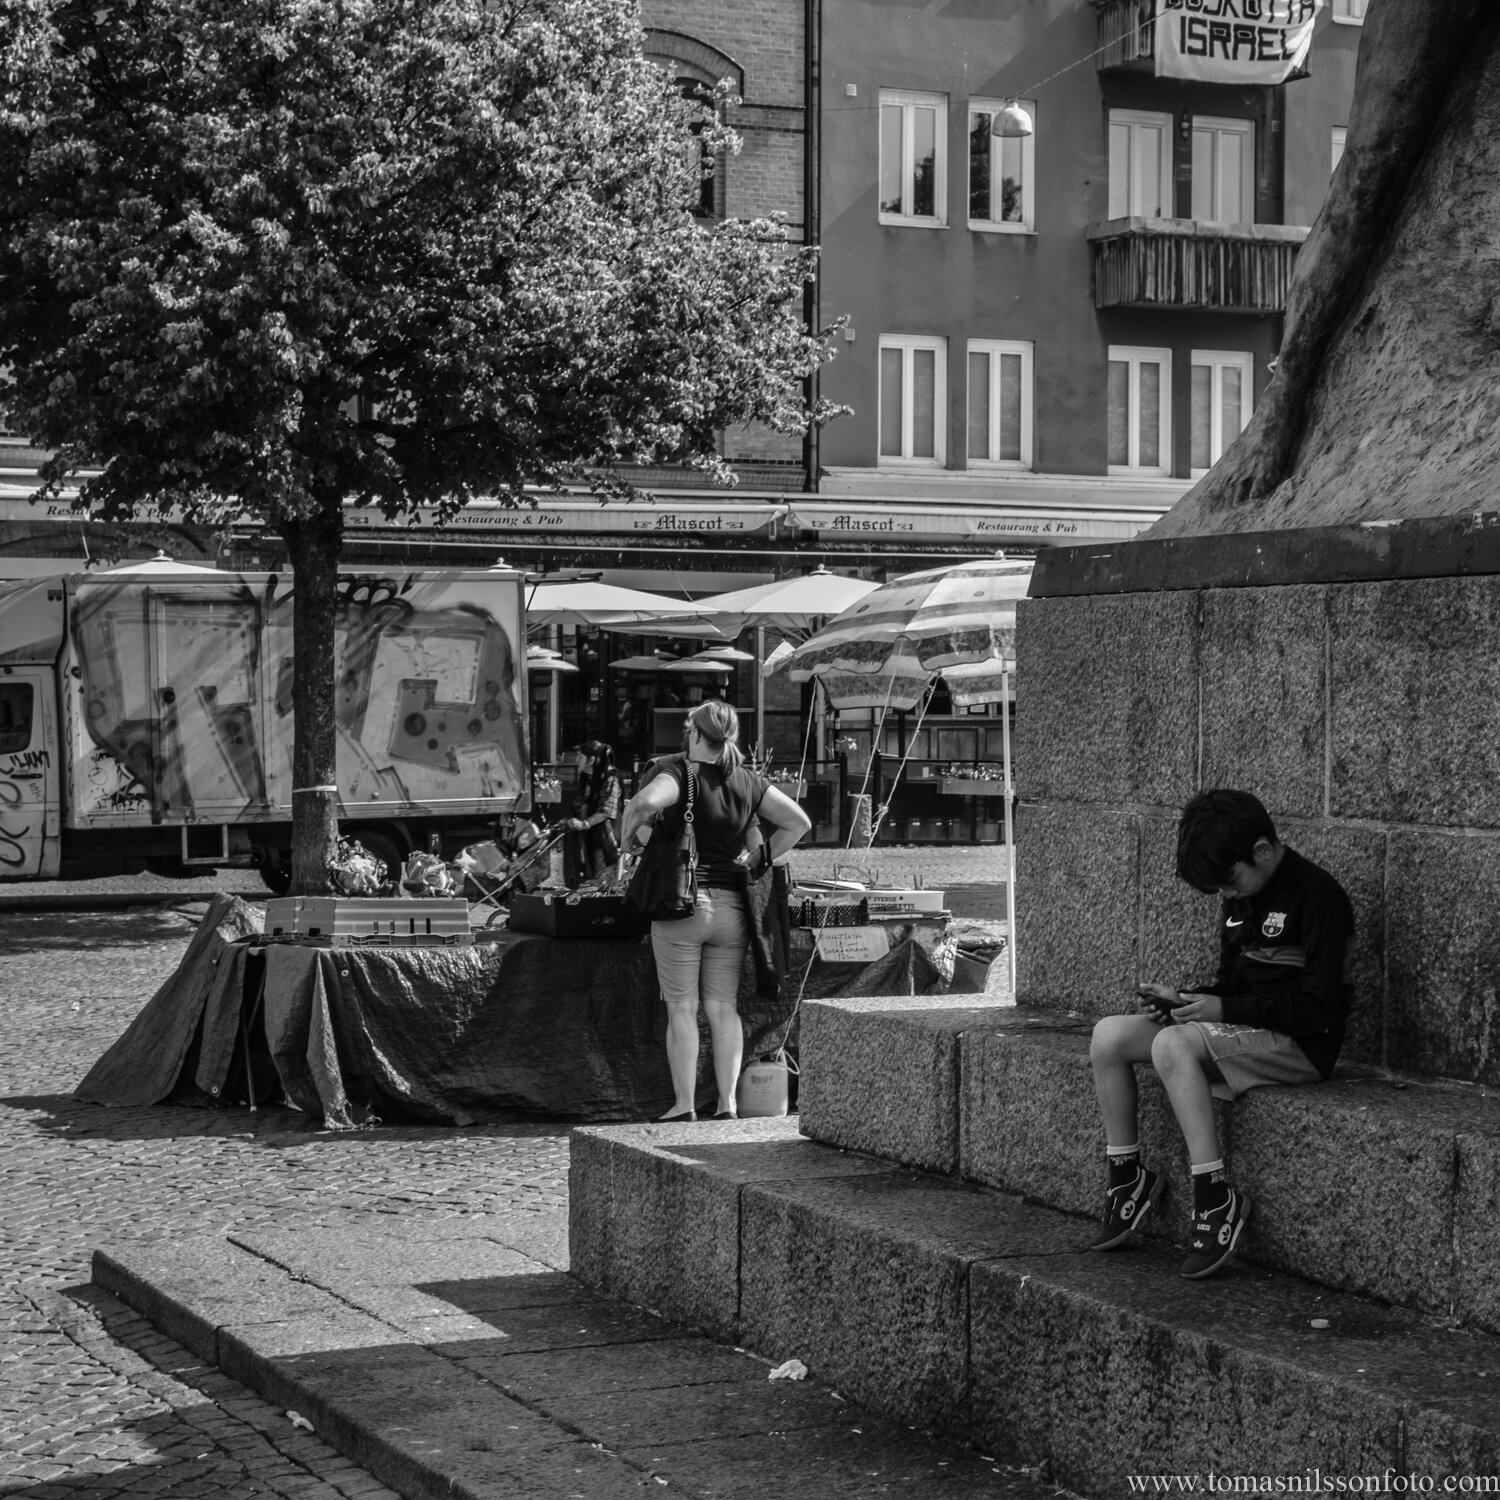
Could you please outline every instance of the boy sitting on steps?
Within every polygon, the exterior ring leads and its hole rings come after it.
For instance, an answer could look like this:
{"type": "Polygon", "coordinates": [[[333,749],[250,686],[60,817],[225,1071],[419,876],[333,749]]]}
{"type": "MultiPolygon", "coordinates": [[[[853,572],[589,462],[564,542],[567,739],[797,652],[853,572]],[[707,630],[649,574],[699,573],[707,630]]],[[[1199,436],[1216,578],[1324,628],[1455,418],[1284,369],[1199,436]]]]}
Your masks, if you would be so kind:
{"type": "Polygon", "coordinates": [[[1180,1274],[1191,1279],[1207,1277],[1228,1263],[1250,1214],[1251,1201],[1226,1180],[1212,1103],[1260,1085],[1317,1082],[1331,1075],[1342,1043],[1351,996],[1346,969],[1354,917],[1347,895],[1334,877],[1280,842],[1270,816],[1257,798],[1247,792],[1223,789],[1204,792],[1186,804],[1178,825],[1176,874],[1196,889],[1222,898],[1219,963],[1214,981],[1185,992],[1157,982],[1138,986],[1137,1014],[1103,1017],[1094,1028],[1090,1054],[1107,1143],[1108,1187],[1103,1230],[1089,1248],[1102,1252],[1119,1246],[1139,1228],[1163,1192],[1165,1180],[1139,1163],[1135,1063],[1149,1063],[1158,1071],[1185,1139],[1191,1164],[1194,1199],[1190,1246],[1180,1274]]]}

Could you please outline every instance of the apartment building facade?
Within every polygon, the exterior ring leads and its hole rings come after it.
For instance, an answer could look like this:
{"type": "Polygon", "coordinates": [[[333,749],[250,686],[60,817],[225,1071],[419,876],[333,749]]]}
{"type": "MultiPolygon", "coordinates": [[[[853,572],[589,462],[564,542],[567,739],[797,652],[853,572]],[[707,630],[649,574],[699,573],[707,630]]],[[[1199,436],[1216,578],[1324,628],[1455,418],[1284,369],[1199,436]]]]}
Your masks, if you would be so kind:
{"type": "MultiPolygon", "coordinates": [[[[1156,77],[1152,0],[1046,0],[1042,3],[890,6],[878,0],[822,0],[820,216],[824,257],[822,315],[847,318],[844,351],[823,379],[824,394],[854,409],[820,440],[819,502],[845,498],[854,517],[901,505],[931,529],[1007,536],[1006,522],[1035,514],[1047,540],[1129,535],[1133,520],[1168,508],[1231,444],[1272,374],[1295,252],[1320,208],[1348,120],[1363,0],[1340,0],[1317,11],[1304,75],[1276,85],[1156,77]],[[993,135],[996,112],[1019,100],[1034,124],[1028,137],[993,135]]],[[[1228,0],[1201,0],[1192,11],[1241,15],[1261,7],[1228,0]]]]}
{"type": "MultiPolygon", "coordinates": [[[[376,514],[350,513],[349,558],[478,563],[499,553],[535,569],[600,568],[643,587],[668,576],[675,591],[714,592],[815,563],[881,577],[963,555],[1131,536],[1162,514],[1233,440],[1271,374],[1295,251],[1317,213],[1343,140],[1365,0],[1320,0],[1303,75],[1275,85],[1156,77],[1154,0],[641,0],[645,51],[688,94],[730,79],[739,100],[728,112],[744,146],[704,179],[703,220],[783,215],[789,240],[820,244],[823,276],[807,314],[821,327],[843,320],[819,393],[850,411],[805,442],[757,428],[725,432],[722,449],[740,478],[735,491],[709,491],[693,472],[659,469],[634,474],[654,505],[546,501],[533,512],[475,506],[445,531],[386,527],[376,514]],[[1020,100],[1035,126],[1029,137],[994,136],[995,112],[1020,100]]],[[[0,434],[0,558],[128,546],[131,535],[27,508],[38,453],[0,434]]],[[[1309,0],[1171,0],[1202,19],[1313,3],[1309,0]]],[[[276,539],[242,527],[229,561],[238,566],[277,566],[276,539]]],[[[149,541],[183,555],[211,542],[157,523],[149,541]]]]}

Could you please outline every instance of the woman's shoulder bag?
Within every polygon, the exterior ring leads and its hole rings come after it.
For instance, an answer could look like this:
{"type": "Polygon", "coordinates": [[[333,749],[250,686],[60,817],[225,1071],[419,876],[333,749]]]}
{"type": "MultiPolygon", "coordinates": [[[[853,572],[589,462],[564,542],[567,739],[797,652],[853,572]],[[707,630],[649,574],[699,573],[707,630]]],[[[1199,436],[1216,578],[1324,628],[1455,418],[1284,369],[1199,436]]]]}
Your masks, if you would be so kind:
{"type": "Polygon", "coordinates": [[[653,921],[673,921],[691,916],[695,910],[697,891],[697,857],[693,823],[696,778],[690,763],[683,768],[686,791],[686,809],[675,837],[668,832],[666,813],[658,813],[652,824],[652,836],[643,850],[625,895],[625,904],[653,921]]]}

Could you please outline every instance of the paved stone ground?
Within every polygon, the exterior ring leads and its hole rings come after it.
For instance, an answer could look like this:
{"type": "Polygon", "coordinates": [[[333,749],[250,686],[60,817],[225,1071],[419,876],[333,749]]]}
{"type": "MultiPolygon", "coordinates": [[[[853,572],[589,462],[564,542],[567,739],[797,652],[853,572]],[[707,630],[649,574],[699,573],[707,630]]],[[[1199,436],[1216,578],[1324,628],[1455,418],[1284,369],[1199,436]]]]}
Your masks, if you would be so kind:
{"type": "MultiPolygon", "coordinates": [[[[266,1226],[333,1228],[398,1214],[405,1223],[521,1212],[536,1214],[538,1234],[561,1242],[566,1222],[567,1125],[519,1119],[462,1130],[408,1128],[330,1134],[292,1110],[107,1109],[74,1101],[70,1091],[175,966],[203,908],[199,902],[95,912],[5,911],[0,887],[0,995],[4,1002],[5,1046],[0,1052],[0,1495],[38,1500],[113,1500],[117,1497],[281,1497],[285,1500],[396,1500],[393,1493],[276,1410],[199,1362],[89,1281],[89,1256],[95,1244],[266,1226]]],[[[995,849],[881,851],[880,872],[887,879],[918,877],[926,884],[986,883],[999,877],[995,849]]],[[[228,872],[191,882],[149,876],[11,888],[53,896],[210,894],[220,889],[265,894],[250,872],[228,872]]],[[[801,873],[832,874],[836,851],[809,851],[801,873]]]]}
{"type": "Polygon", "coordinates": [[[394,1494],[286,1417],[162,1337],[118,1301],[88,1285],[90,1250],[97,1243],[266,1226],[336,1227],[385,1215],[432,1220],[522,1210],[560,1229],[565,1222],[567,1126],[520,1121],[463,1130],[406,1128],[330,1135],[291,1110],[106,1109],[73,1102],[71,1089],[174,967],[202,907],[87,914],[9,913],[0,918],[0,991],[6,1039],[0,1053],[0,1495],[37,1500],[110,1500],[140,1497],[313,1500],[395,1500],[394,1494]]]}

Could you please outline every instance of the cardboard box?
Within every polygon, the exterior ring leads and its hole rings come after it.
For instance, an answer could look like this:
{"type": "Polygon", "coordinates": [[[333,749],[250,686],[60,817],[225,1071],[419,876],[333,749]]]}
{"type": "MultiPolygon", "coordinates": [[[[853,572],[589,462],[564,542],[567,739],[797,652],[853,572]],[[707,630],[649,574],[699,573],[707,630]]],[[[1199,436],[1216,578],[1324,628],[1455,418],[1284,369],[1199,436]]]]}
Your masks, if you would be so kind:
{"type": "Polygon", "coordinates": [[[635,938],[647,933],[650,925],[646,918],[626,905],[623,896],[585,896],[571,900],[564,894],[539,892],[529,894],[517,893],[510,899],[508,927],[511,931],[533,933],[559,938],[635,938]]]}
{"type": "Polygon", "coordinates": [[[936,890],[871,889],[863,893],[863,899],[867,901],[871,916],[884,916],[907,913],[941,913],[945,908],[945,891],[936,890]]]}
{"type": "Polygon", "coordinates": [[[320,941],[331,946],[454,946],[472,943],[467,902],[462,899],[434,898],[285,897],[267,900],[264,933],[269,938],[297,938],[320,941]]]}

